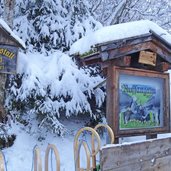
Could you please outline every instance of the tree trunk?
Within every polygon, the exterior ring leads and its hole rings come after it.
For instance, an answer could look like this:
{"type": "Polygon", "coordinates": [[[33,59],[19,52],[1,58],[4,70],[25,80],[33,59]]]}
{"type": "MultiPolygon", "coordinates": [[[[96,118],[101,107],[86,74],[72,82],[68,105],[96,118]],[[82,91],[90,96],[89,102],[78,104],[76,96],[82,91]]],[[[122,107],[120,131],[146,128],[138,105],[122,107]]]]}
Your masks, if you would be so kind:
{"type": "Polygon", "coordinates": [[[13,28],[13,24],[14,12],[15,0],[4,0],[4,17],[3,15],[4,19],[10,27],[12,29],[13,28]]]}

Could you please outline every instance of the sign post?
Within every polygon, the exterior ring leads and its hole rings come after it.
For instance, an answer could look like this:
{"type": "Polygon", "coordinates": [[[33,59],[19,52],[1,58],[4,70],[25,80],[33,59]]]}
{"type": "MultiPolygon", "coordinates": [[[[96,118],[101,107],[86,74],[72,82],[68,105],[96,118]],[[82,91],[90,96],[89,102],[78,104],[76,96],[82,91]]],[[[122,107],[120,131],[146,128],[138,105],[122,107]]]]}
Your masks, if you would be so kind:
{"type": "Polygon", "coordinates": [[[4,122],[4,119],[6,115],[6,112],[3,105],[4,105],[5,95],[5,85],[7,78],[7,74],[15,74],[16,72],[17,64],[17,60],[18,48],[13,46],[7,45],[0,45],[0,122],[4,122]]]}
{"type": "Polygon", "coordinates": [[[6,114],[4,106],[5,96],[5,90],[7,78],[7,74],[15,74],[17,69],[17,62],[18,52],[19,48],[25,49],[25,46],[21,39],[14,34],[13,32],[1,18],[0,20],[0,122],[5,122],[6,114]]]}

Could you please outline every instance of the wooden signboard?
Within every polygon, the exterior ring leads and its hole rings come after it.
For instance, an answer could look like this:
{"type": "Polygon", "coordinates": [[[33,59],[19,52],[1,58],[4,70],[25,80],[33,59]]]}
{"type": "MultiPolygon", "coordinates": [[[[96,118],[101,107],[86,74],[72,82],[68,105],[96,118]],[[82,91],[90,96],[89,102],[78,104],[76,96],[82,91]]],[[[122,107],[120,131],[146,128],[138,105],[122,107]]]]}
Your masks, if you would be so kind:
{"type": "Polygon", "coordinates": [[[7,45],[0,45],[0,73],[16,73],[17,59],[18,48],[13,46],[7,45]]]}
{"type": "Polygon", "coordinates": [[[155,66],[156,64],[156,53],[152,52],[145,51],[141,51],[139,57],[139,63],[150,65],[155,66]]]}
{"type": "Polygon", "coordinates": [[[104,147],[100,152],[100,159],[101,171],[154,171],[170,171],[171,169],[171,138],[162,138],[164,139],[147,140],[149,141],[138,142],[130,144],[123,144],[115,145],[108,147],[104,147]]]}
{"type": "Polygon", "coordinates": [[[127,68],[127,69],[119,67],[113,66],[113,72],[111,72],[113,79],[109,79],[110,87],[108,91],[109,96],[107,100],[108,106],[109,105],[107,118],[109,122],[109,124],[112,128],[116,137],[130,136],[137,135],[142,135],[155,134],[165,132],[169,132],[169,126],[170,119],[169,112],[169,74],[156,72],[157,71],[148,71],[139,69],[131,68],[127,68]]]}

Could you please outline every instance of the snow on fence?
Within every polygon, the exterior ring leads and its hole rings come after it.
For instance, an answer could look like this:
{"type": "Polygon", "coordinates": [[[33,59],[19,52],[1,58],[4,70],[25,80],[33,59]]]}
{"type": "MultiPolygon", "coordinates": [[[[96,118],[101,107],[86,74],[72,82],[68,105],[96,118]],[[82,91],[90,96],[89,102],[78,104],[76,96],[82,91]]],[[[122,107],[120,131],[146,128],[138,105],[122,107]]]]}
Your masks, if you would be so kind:
{"type": "Polygon", "coordinates": [[[171,138],[162,138],[164,139],[147,140],[149,141],[138,142],[127,144],[112,145],[104,147],[100,152],[100,159],[101,171],[154,171],[170,171],[171,169],[171,138]]]}

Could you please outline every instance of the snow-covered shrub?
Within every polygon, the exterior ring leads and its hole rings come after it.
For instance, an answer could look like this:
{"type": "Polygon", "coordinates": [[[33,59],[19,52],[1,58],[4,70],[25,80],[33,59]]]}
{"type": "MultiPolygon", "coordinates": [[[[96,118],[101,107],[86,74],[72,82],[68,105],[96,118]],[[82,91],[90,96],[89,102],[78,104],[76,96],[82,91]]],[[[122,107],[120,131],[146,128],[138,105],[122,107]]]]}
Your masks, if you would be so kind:
{"type": "Polygon", "coordinates": [[[90,78],[90,70],[79,69],[71,58],[67,55],[57,50],[56,52],[48,56],[38,54],[38,53],[35,54],[29,53],[26,55],[20,53],[18,71],[20,74],[12,77],[9,86],[7,93],[7,97],[6,104],[7,108],[14,114],[20,116],[20,120],[23,117],[22,113],[28,114],[23,116],[29,124],[31,116],[28,115],[34,113],[36,118],[39,122],[39,127],[45,126],[51,130],[59,135],[64,133],[65,126],[58,121],[61,116],[69,117],[73,115],[77,115],[81,113],[89,113],[93,118],[97,117],[98,110],[104,101],[105,95],[103,91],[98,87],[95,91],[93,88],[103,80],[100,76],[93,77],[92,75],[90,78]],[[96,106],[96,111],[93,109],[92,111],[92,106],[96,106]],[[94,100],[91,104],[90,102],[93,98],[94,100]]]}
{"type": "Polygon", "coordinates": [[[16,135],[12,134],[9,132],[10,127],[10,123],[9,121],[6,123],[0,123],[0,149],[2,149],[6,147],[11,147],[9,146],[13,145],[14,141],[16,137],[16,135]]]}

